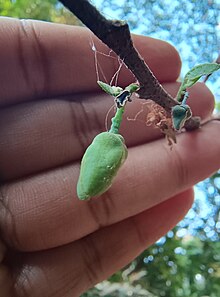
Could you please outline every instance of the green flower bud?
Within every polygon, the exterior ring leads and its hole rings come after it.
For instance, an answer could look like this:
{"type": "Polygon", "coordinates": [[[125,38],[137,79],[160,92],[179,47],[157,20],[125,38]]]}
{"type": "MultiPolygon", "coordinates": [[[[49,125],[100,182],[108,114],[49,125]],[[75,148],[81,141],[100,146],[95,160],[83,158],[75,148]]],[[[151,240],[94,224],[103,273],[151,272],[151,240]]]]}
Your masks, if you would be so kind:
{"type": "Polygon", "coordinates": [[[77,186],[77,195],[80,200],[86,200],[94,196],[98,196],[102,194],[108,190],[112,183],[115,176],[122,165],[125,161],[127,157],[127,149],[124,142],[124,138],[120,134],[116,134],[109,132],[103,132],[96,136],[91,144],[87,149],[83,157],[81,164],[80,174],[77,186]]]}
{"type": "Polygon", "coordinates": [[[187,105],[177,105],[172,108],[172,114],[173,126],[175,129],[176,130],[181,130],[181,129],[184,125],[187,119],[188,120],[192,115],[192,113],[190,107],[187,105]]]}

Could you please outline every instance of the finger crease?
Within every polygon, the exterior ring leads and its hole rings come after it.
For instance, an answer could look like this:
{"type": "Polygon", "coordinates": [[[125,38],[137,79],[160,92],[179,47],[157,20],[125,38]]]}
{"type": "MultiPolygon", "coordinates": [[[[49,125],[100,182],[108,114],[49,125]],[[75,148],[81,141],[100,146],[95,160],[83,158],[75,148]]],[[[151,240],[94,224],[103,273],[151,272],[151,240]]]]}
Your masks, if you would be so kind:
{"type": "Polygon", "coordinates": [[[17,245],[15,246],[19,246],[19,243],[17,235],[15,222],[13,214],[10,209],[9,204],[9,197],[3,193],[1,186],[0,188],[0,226],[1,234],[4,234],[4,238],[6,242],[10,244],[12,246],[17,245]]]}
{"type": "Polygon", "coordinates": [[[93,285],[100,279],[100,275],[104,274],[103,273],[102,265],[100,255],[100,253],[92,239],[88,237],[85,237],[82,241],[83,244],[82,245],[83,249],[82,250],[84,255],[83,258],[86,274],[91,285],[93,285]]]}
{"type": "MultiPolygon", "coordinates": [[[[132,225],[134,231],[137,236],[138,241],[136,242],[138,242],[140,247],[142,248],[146,246],[147,246],[147,239],[145,235],[143,235],[143,232],[141,232],[140,228],[138,228],[136,220],[136,216],[134,216],[130,218],[130,221],[132,225]]],[[[146,227],[147,229],[147,226],[146,227]]]]}
{"type": "Polygon", "coordinates": [[[43,93],[45,97],[48,93],[48,82],[50,81],[49,76],[48,65],[46,57],[39,37],[35,29],[33,22],[28,20],[20,20],[20,28],[23,34],[18,34],[18,40],[19,48],[18,52],[20,56],[21,69],[23,69],[24,78],[29,89],[31,86],[31,91],[33,92],[34,96],[38,98],[42,96],[43,93]],[[31,48],[33,56],[29,59],[30,58],[28,54],[27,49],[31,44],[31,48]],[[38,69],[31,70],[30,65],[33,69],[33,65],[36,65],[38,69]],[[23,38],[25,38],[29,42],[25,45],[23,38]]]}
{"type": "Polygon", "coordinates": [[[89,209],[91,216],[96,224],[98,229],[102,228],[108,225],[109,224],[113,207],[113,205],[112,207],[113,202],[110,195],[109,196],[108,190],[104,195],[104,197],[100,198],[99,204],[97,206],[97,202],[96,200],[92,200],[88,201],[87,205],[89,209]]]}
{"type": "Polygon", "coordinates": [[[97,130],[101,130],[101,125],[97,118],[99,118],[96,113],[96,112],[89,110],[89,112],[87,112],[87,108],[83,101],[78,101],[77,103],[73,102],[69,102],[71,113],[72,113],[73,131],[73,135],[77,135],[78,139],[77,140],[80,144],[83,150],[90,144],[92,140],[92,136],[93,136],[91,132],[95,131],[97,134],[97,130]]]}

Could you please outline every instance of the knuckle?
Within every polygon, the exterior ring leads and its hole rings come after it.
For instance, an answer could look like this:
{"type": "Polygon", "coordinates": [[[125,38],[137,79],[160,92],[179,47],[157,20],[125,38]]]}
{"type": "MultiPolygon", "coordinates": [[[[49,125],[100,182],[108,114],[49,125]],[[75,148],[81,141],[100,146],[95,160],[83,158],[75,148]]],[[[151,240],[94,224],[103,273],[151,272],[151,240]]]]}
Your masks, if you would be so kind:
{"type": "Polygon", "coordinates": [[[112,216],[112,214],[115,210],[115,206],[112,198],[111,191],[111,190],[103,194],[103,199],[97,199],[99,200],[94,199],[88,201],[87,205],[89,209],[90,216],[92,220],[93,222],[94,220],[96,227],[97,225],[97,229],[101,229],[101,228],[106,226],[110,224],[111,223],[110,220],[112,216]]]}
{"type": "Polygon", "coordinates": [[[40,34],[36,31],[35,27],[34,22],[30,20],[26,20],[22,19],[20,22],[20,31],[18,35],[18,45],[19,45],[18,49],[21,68],[23,72],[23,76],[27,86],[35,96],[39,97],[43,94],[47,94],[48,84],[48,79],[49,75],[48,70],[48,62],[41,41],[40,34]],[[25,39],[28,42],[24,42],[25,39]]]}
{"type": "Polygon", "coordinates": [[[91,103],[91,105],[81,96],[78,101],[70,101],[69,103],[69,107],[72,119],[73,119],[73,129],[74,135],[77,135],[77,141],[79,142],[82,149],[85,150],[91,142],[94,137],[97,133],[97,131],[103,130],[103,125],[102,121],[99,120],[99,116],[98,116],[95,108],[94,110],[91,103]]]}
{"type": "Polygon", "coordinates": [[[178,149],[174,149],[172,153],[172,158],[174,171],[177,185],[178,186],[181,188],[185,185],[187,185],[189,181],[189,173],[185,161],[184,163],[184,159],[181,155],[178,149]]]}
{"type": "Polygon", "coordinates": [[[146,236],[146,232],[142,232],[141,229],[142,228],[138,228],[137,217],[138,216],[134,216],[132,217],[129,218],[130,225],[131,223],[130,230],[133,230],[136,237],[136,246],[141,248],[139,249],[142,249],[144,247],[146,247],[146,245],[148,238],[146,236]]]}

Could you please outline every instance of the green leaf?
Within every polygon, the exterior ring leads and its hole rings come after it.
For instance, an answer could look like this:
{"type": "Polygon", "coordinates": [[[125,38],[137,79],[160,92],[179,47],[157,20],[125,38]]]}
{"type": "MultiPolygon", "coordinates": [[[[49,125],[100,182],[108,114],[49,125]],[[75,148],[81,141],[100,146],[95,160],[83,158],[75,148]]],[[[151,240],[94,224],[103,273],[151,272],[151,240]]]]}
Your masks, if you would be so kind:
{"type": "Polygon", "coordinates": [[[204,63],[206,64],[201,64],[194,67],[189,71],[187,73],[180,87],[179,91],[177,95],[177,99],[180,103],[182,101],[184,93],[186,92],[186,89],[194,85],[202,76],[211,74],[216,71],[220,69],[220,65],[216,63],[204,63]]]}
{"type": "Polygon", "coordinates": [[[101,88],[103,90],[108,94],[115,97],[119,95],[119,94],[124,90],[120,87],[111,86],[101,81],[97,81],[98,84],[101,88]]]}
{"type": "Polygon", "coordinates": [[[220,69],[220,65],[216,63],[208,63],[204,64],[201,64],[196,66],[189,71],[186,75],[184,80],[186,85],[186,87],[190,87],[196,83],[202,76],[211,74],[216,71],[220,69]]]}

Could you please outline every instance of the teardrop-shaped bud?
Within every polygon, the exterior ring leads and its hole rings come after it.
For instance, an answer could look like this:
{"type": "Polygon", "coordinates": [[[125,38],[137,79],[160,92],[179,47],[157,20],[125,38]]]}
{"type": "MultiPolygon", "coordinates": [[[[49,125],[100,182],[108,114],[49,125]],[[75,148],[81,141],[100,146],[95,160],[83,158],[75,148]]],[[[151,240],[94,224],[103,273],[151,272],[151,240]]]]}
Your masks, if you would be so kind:
{"type": "Polygon", "coordinates": [[[124,138],[120,134],[116,134],[109,132],[103,132],[96,136],[91,144],[87,149],[82,159],[81,165],[80,174],[77,186],[77,195],[80,200],[86,200],[94,196],[98,196],[102,194],[109,189],[118,171],[127,158],[127,149],[124,142],[124,138]]]}

